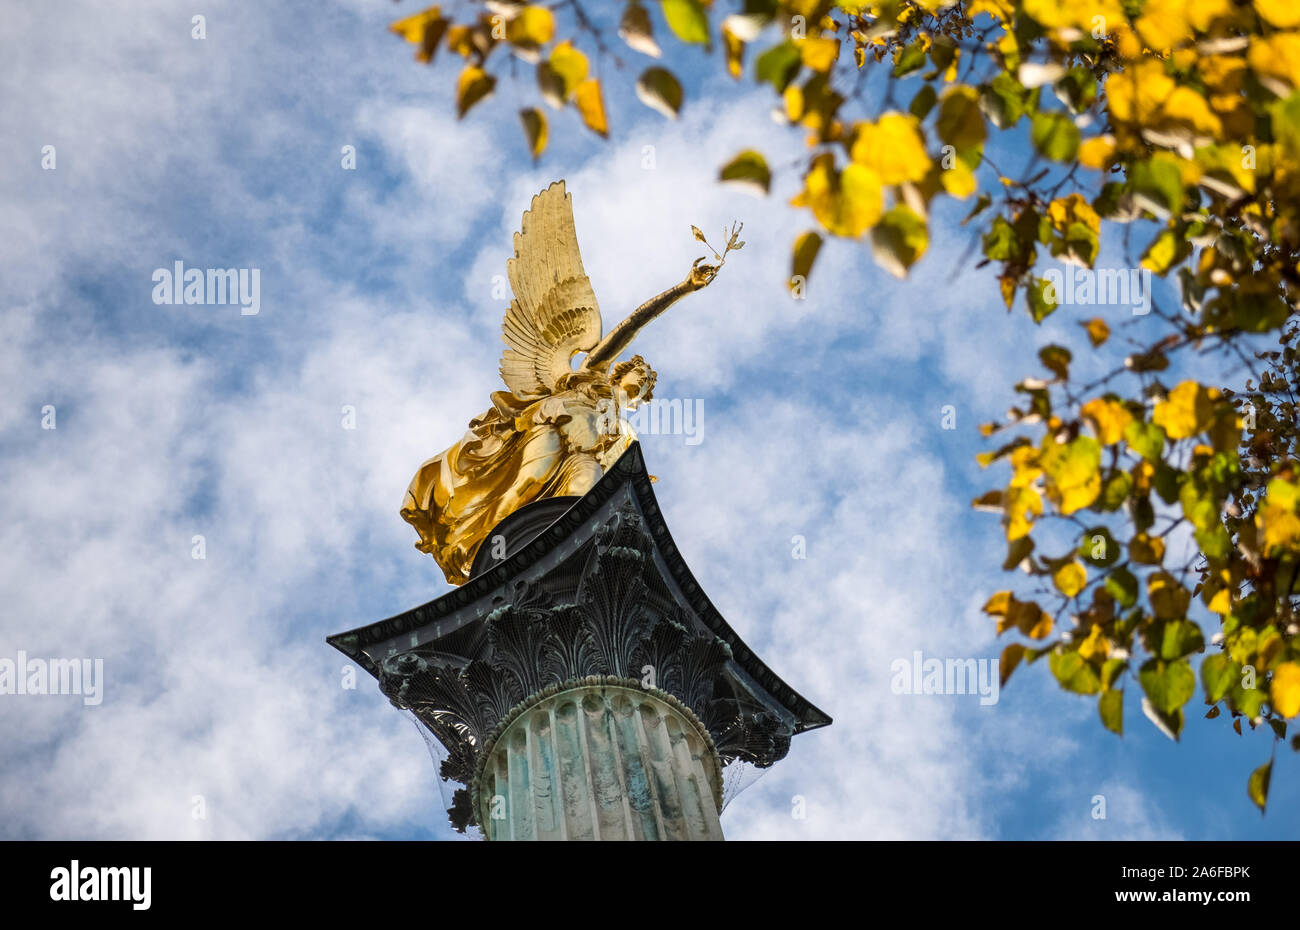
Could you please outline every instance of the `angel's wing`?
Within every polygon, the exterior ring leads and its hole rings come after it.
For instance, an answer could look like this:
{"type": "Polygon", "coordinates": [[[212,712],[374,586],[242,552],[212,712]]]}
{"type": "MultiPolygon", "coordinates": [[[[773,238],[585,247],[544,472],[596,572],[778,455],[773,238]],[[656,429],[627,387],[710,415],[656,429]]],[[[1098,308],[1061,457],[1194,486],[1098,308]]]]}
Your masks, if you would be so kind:
{"type": "Polygon", "coordinates": [[[572,215],[571,196],[566,193],[563,181],[555,182],[534,197],[529,210],[523,214],[521,231],[514,235],[515,256],[507,262],[508,277],[515,297],[506,313],[502,336],[507,346],[500,363],[500,372],[508,388],[519,398],[535,398],[551,393],[561,375],[570,372],[573,354],[592,350],[601,339],[601,318],[595,295],[583,268],[572,215]]]}

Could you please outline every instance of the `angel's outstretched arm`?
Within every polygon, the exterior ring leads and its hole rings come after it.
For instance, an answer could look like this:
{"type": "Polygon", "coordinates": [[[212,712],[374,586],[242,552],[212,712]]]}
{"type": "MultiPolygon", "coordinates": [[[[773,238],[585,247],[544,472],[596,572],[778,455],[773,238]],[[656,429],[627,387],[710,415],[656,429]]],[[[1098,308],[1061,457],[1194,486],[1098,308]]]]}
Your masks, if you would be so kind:
{"type": "Polygon", "coordinates": [[[589,370],[603,370],[627,348],[641,329],[683,297],[708,285],[717,274],[717,266],[700,264],[702,259],[696,261],[686,279],[647,301],[633,311],[630,315],[611,330],[587,356],[581,368],[589,370]]]}

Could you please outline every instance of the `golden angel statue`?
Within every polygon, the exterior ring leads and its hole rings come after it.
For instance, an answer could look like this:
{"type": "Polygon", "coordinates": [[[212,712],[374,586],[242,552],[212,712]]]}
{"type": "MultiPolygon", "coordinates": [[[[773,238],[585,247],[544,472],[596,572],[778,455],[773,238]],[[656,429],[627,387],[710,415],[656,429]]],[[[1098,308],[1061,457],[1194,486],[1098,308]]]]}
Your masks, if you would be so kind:
{"type": "MultiPolygon", "coordinates": [[[[499,369],[508,390],[491,393],[492,407],[472,420],[463,439],[421,465],[410,484],[399,513],[420,534],[415,547],[432,555],[452,585],[466,582],[477,549],[499,521],[528,503],[547,497],[585,494],[635,437],[624,414],[650,399],[657,375],[639,355],[615,362],[645,325],[686,295],[705,287],[715,278],[728,252],[740,248],[739,225],[728,231],[723,253],[713,250],[716,265],[697,258],[686,279],[641,305],[603,338],[600,310],[581,261],[573,220],[571,196],[559,180],[535,196],[514,239],[515,256],[506,263],[513,296],[503,324],[504,351],[499,369]]],[[[702,233],[692,226],[696,238],[709,246],[702,233]]]]}

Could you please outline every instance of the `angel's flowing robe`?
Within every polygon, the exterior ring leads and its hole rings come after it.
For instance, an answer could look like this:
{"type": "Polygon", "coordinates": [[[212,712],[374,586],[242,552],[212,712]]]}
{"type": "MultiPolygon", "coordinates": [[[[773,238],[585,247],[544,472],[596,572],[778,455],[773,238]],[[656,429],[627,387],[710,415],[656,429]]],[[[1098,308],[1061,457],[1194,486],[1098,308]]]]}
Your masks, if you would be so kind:
{"type": "Polygon", "coordinates": [[[585,494],[636,436],[610,397],[609,384],[589,381],[536,400],[522,400],[505,390],[493,393],[493,407],[470,422],[468,431],[459,442],[420,465],[408,488],[400,513],[419,533],[418,549],[433,555],[451,585],[467,581],[476,551],[499,522],[524,505],[543,498],[585,494]]]}

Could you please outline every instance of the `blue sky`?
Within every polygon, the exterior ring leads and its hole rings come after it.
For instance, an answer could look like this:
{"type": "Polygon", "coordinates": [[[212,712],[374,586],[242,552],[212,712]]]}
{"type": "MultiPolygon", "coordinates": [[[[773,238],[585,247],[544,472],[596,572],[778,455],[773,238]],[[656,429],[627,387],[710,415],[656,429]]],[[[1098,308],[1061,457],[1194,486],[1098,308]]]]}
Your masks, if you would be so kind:
{"type": "Polygon", "coordinates": [[[655,396],[703,401],[704,441],[644,435],[643,447],[674,537],[720,611],[781,676],[836,719],[832,727],[796,738],[790,756],[737,798],[722,817],[729,838],[1288,838],[1297,832],[1292,753],[1280,750],[1266,819],[1246,800],[1245,775],[1268,756],[1268,737],[1200,723],[1195,702],[1180,746],[1163,737],[1129,700],[1122,741],[1100,728],[1093,703],[1061,693],[1043,667],[1021,668],[991,708],[972,697],[893,695],[890,663],[910,656],[996,657],[1001,647],[979,606],[1005,583],[1001,527],[968,503],[999,479],[976,468],[977,424],[1004,412],[1037,347],[1056,341],[1079,347],[1081,308],[1063,308],[1041,327],[1002,306],[991,274],[957,266],[973,230],[957,228],[964,203],[939,208],[931,251],[905,283],[873,267],[866,245],[832,241],[822,250],[805,302],[785,295],[789,245],[810,218],[785,205],[800,184],[796,170],[778,170],[771,198],[757,199],[715,184],[716,168],[742,147],[762,147],[773,165],[791,166],[804,148],[770,121],[771,94],[716,76],[691,49],[668,59],[688,90],[682,119],[672,123],[638,103],[626,86],[641,60],[607,92],[614,137],[606,143],[580,128],[574,113],[552,114],[552,145],[538,166],[525,156],[516,110],[534,99],[531,81],[504,86],[463,123],[455,121],[448,67],[422,68],[385,24],[413,4],[346,2],[205,5],[207,39],[191,39],[191,7],[167,2],[39,3],[6,12],[3,79],[0,341],[0,654],[103,657],[106,680],[102,706],[67,697],[0,697],[0,836],[7,838],[449,838],[428,753],[412,726],[363,674],[354,690],[342,687],[344,662],[323,637],[428,601],[448,588],[396,510],[416,466],[457,439],[496,388],[503,302],[491,295],[527,199],[554,178],[568,179],[584,261],[610,326],[641,301],[682,278],[699,252],[688,230],[744,220],[746,245],[711,287],[660,318],[634,345],[660,373],[655,396]],[[179,259],[189,267],[260,268],[261,313],[242,317],[237,307],[154,305],[151,274],[179,259]],[[356,146],[357,170],[341,169],[342,146],[356,146]],[[57,430],[41,430],[43,406],[57,408],[57,430]],[[40,169],[44,145],[56,146],[57,169],[40,169]],[[940,429],[947,404],[957,408],[957,430],[940,429]],[[807,538],[807,559],[791,558],[793,536],[807,538]],[[1096,794],[1107,797],[1106,820],[1091,817],[1096,794]],[[205,537],[206,559],[190,557],[195,534],[205,537]],[[791,817],[793,796],[807,801],[807,819],[791,817]],[[341,428],[343,406],[356,410],[356,429],[341,428]]]}

